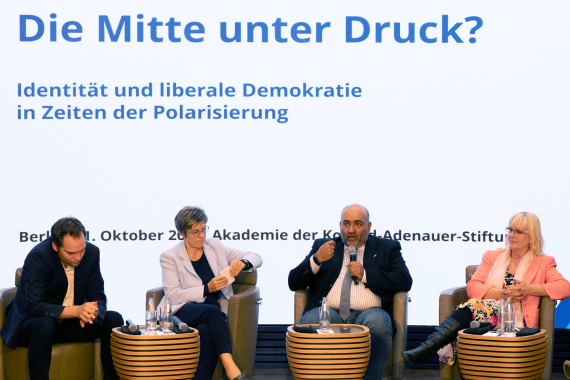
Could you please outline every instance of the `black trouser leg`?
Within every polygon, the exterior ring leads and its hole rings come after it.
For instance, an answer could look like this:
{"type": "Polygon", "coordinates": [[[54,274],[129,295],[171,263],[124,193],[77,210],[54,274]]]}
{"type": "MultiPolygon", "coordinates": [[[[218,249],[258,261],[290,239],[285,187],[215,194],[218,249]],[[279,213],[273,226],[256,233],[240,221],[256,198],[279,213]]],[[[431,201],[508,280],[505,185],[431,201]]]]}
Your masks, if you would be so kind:
{"type": "Polygon", "coordinates": [[[200,357],[199,362],[195,376],[196,380],[212,380],[218,360],[214,347],[214,345],[209,326],[205,323],[200,323],[195,328],[199,331],[200,341],[200,357]]]}
{"type": "Polygon", "coordinates": [[[199,331],[200,339],[200,357],[196,375],[196,380],[211,380],[215,370],[219,355],[223,353],[232,353],[231,342],[225,314],[221,311],[220,307],[216,305],[197,303],[189,303],[181,307],[175,314],[182,321],[195,328],[199,331]]]}
{"type": "Polygon", "coordinates": [[[30,380],[49,380],[49,371],[51,362],[52,344],[58,329],[58,322],[54,318],[45,316],[28,318],[24,320],[20,328],[18,339],[18,346],[28,347],[28,364],[30,380]]]}
{"type": "Polygon", "coordinates": [[[112,360],[110,345],[110,339],[113,328],[123,325],[123,318],[118,312],[107,310],[102,324],[87,324],[83,328],[80,326],[79,319],[69,319],[59,324],[59,328],[53,343],[86,342],[90,342],[99,338],[101,339],[101,360],[103,368],[104,380],[118,380],[119,378],[114,368],[112,360]]]}
{"type": "Polygon", "coordinates": [[[189,326],[194,327],[201,323],[206,323],[209,327],[213,342],[216,355],[219,355],[223,353],[232,353],[231,342],[228,328],[226,320],[226,316],[219,307],[210,304],[194,303],[188,303],[183,306],[174,314],[189,326]]]}

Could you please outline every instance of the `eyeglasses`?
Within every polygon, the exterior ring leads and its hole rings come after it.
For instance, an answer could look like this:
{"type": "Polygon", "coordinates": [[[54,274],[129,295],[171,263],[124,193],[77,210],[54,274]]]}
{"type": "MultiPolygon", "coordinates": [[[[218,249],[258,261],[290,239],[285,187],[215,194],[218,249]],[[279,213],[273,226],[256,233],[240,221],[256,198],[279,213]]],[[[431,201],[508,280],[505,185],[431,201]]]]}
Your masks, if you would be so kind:
{"type": "Polygon", "coordinates": [[[208,231],[209,230],[209,226],[206,226],[200,230],[195,230],[193,231],[187,230],[187,233],[193,236],[200,236],[203,232],[205,235],[208,231]]]}
{"type": "Polygon", "coordinates": [[[507,232],[513,234],[511,233],[515,233],[519,235],[526,234],[530,233],[528,232],[530,231],[523,231],[511,229],[512,228],[508,227],[506,229],[507,232]]]}

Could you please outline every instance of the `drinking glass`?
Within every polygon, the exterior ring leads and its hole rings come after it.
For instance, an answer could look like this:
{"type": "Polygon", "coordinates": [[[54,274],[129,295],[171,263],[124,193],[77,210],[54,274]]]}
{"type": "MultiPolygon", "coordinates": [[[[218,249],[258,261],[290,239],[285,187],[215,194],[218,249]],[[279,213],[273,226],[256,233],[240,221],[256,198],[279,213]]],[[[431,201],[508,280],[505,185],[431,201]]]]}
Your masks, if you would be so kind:
{"type": "Polygon", "coordinates": [[[320,329],[323,330],[330,330],[330,312],[327,297],[323,297],[322,303],[320,309],[320,320],[319,318],[320,325],[320,329]]]}
{"type": "Polygon", "coordinates": [[[149,298],[147,306],[146,317],[146,335],[156,335],[158,329],[157,322],[159,315],[158,317],[158,312],[155,310],[154,301],[152,298],[149,298]]]}
{"type": "Polygon", "coordinates": [[[504,322],[505,320],[505,336],[510,337],[512,337],[516,336],[515,323],[515,314],[512,302],[512,298],[508,297],[506,302],[505,313],[504,322]]]}
{"type": "Polygon", "coordinates": [[[505,332],[505,314],[506,304],[505,299],[501,299],[500,301],[498,313],[497,329],[496,329],[498,337],[499,336],[503,336],[505,332]]]}
{"type": "Polygon", "coordinates": [[[172,316],[173,318],[172,312],[168,312],[167,309],[164,309],[162,315],[161,319],[162,323],[162,330],[164,333],[168,333],[172,332],[173,328],[173,321],[172,316]]]}

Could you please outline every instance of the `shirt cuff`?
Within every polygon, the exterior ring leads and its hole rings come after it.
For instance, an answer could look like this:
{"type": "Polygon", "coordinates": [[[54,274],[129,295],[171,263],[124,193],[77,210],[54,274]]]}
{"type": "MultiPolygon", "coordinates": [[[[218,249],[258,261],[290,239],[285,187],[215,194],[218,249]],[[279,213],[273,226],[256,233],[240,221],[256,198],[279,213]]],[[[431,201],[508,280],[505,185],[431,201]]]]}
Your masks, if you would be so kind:
{"type": "Polygon", "coordinates": [[[365,268],[364,271],[364,272],[361,282],[366,283],[367,283],[366,272],[365,268]]]}
{"type": "Polygon", "coordinates": [[[315,274],[319,271],[320,267],[320,266],[315,263],[313,255],[310,260],[310,263],[312,271],[315,274]]]}

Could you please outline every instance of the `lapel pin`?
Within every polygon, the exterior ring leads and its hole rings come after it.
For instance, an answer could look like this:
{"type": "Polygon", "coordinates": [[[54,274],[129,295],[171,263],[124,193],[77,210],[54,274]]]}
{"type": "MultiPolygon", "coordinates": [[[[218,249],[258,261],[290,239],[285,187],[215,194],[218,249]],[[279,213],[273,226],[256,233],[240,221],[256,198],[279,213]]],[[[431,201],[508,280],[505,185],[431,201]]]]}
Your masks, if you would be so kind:
{"type": "Polygon", "coordinates": [[[377,255],[374,255],[373,258],[377,257],[377,255]]]}

